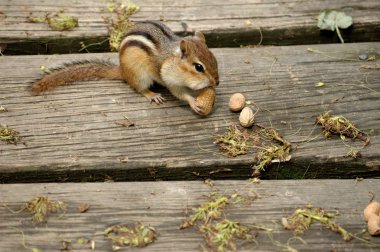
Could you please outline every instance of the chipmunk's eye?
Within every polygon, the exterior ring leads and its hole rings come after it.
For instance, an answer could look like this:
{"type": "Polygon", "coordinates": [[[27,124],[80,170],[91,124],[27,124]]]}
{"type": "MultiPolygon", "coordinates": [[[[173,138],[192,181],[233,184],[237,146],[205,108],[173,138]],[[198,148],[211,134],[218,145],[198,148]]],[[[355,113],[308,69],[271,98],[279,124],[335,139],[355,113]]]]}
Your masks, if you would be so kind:
{"type": "Polygon", "coordinates": [[[204,72],[204,68],[201,64],[195,63],[194,62],[194,66],[196,70],[196,71],[200,72],[204,72]]]}

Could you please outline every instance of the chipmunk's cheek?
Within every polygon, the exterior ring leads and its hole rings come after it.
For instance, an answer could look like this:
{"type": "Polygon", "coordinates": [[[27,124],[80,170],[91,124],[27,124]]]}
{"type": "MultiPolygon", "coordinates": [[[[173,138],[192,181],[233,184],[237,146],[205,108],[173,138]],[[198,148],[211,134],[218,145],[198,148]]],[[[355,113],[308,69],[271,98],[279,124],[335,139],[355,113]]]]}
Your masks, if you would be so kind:
{"type": "Polygon", "coordinates": [[[198,80],[200,81],[193,82],[188,85],[189,88],[195,90],[200,90],[204,88],[209,86],[209,81],[207,80],[198,80]]]}

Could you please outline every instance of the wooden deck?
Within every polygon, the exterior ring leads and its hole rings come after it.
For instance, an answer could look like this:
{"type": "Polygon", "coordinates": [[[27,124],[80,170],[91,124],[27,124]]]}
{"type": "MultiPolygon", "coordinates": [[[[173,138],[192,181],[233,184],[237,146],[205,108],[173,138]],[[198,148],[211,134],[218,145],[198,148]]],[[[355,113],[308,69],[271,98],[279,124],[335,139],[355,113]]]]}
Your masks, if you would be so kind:
{"type": "Polygon", "coordinates": [[[224,211],[224,217],[256,229],[258,236],[255,242],[237,246],[239,251],[379,251],[380,239],[361,232],[366,227],[362,213],[372,195],[379,202],[380,184],[380,2],[373,0],[301,1],[256,0],[218,1],[193,1],[135,0],[141,10],[132,16],[132,20],[162,20],[178,34],[183,35],[199,30],[203,32],[219,63],[220,82],[214,112],[206,117],[198,116],[184,103],[177,100],[163,88],[156,87],[168,101],[160,106],[150,103],[122,82],[105,80],[78,82],[38,96],[31,94],[31,84],[42,75],[41,67],[52,68],[77,59],[101,59],[117,62],[117,53],[108,53],[107,41],[87,49],[93,53],[78,54],[82,42],[87,45],[104,41],[108,32],[104,18],[112,15],[105,7],[113,1],[102,0],[72,1],[1,0],[0,7],[0,123],[20,132],[21,140],[17,145],[0,143],[0,251],[61,251],[70,248],[74,251],[112,251],[111,242],[101,235],[94,235],[112,225],[139,222],[156,228],[159,238],[143,251],[197,251],[204,242],[201,234],[194,228],[180,230],[179,226],[212,192],[229,197],[230,203],[224,211]],[[237,92],[243,93],[251,104],[260,108],[255,120],[258,125],[276,128],[292,146],[290,162],[270,165],[261,175],[261,184],[249,183],[254,162],[254,153],[231,158],[223,155],[214,141],[214,136],[225,132],[229,126],[238,123],[238,114],[230,112],[227,105],[230,96],[237,92]],[[354,239],[346,243],[339,235],[316,223],[299,239],[281,226],[281,219],[307,205],[341,213],[334,220],[348,231],[368,241],[354,239]],[[325,111],[344,116],[369,135],[370,144],[364,147],[363,141],[342,140],[337,135],[325,140],[320,126],[315,125],[315,118],[325,111]],[[68,206],[64,214],[51,214],[45,224],[34,224],[29,213],[12,213],[37,196],[47,196],[50,200],[62,200],[68,206]],[[354,18],[354,25],[341,33],[347,43],[341,45],[334,32],[321,32],[317,27],[316,17],[323,9],[341,9],[354,18]],[[79,27],[65,32],[53,31],[45,23],[28,23],[28,17],[60,12],[79,19],[79,27]],[[136,125],[128,128],[114,123],[126,117],[136,125]],[[361,157],[355,159],[346,155],[352,148],[360,151],[361,157]],[[87,213],[78,213],[80,203],[91,204],[87,213]],[[237,204],[232,203],[232,195],[251,200],[237,204]],[[371,59],[359,60],[364,54],[371,59]],[[322,81],[324,86],[315,86],[322,81]],[[216,180],[203,182],[208,178],[216,180]],[[87,243],[79,244],[78,239],[87,243]]]}
{"type": "MultiPolygon", "coordinates": [[[[193,228],[178,230],[181,224],[193,209],[210,200],[206,197],[214,190],[227,197],[237,193],[242,197],[259,196],[250,203],[230,204],[225,210],[225,217],[245,225],[259,226],[274,229],[272,233],[273,241],[269,238],[268,231],[258,230],[257,244],[247,244],[238,251],[283,251],[284,247],[275,246],[275,242],[279,242],[284,246],[293,235],[293,231],[285,230],[281,224],[281,218],[290,216],[295,209],[304,207],[308,204],[330,211],[339,211],[339,215],[333,219],[349,232],[358,233],[366,226],[362,216],[363,209],[368,204],[368,192],[380,192],[380,182],[369,179],[360,182],[348,180],[263,181],[258,185],[239,180],[217,181],[212,189],[202,182],[191,181],[183,182],[141,182],[117,183],[16,184],[0,185],[1,205],[5,204],[10,209],[17,210],[26,202],[37,196],[44,195],[53,200],[60,200],[68,205],[65,214],[53,214],[48,217],[47,223],[37,225],[32,223],[30,213],[12,213],[9,209],[0,206],[0,246],[3,251],[28,251],[23,247],[23,243],[30,248],[37,248],[46,251],[59,251],[64,240],[71,241],[75,251],[92,251],[87,244],[77,245],[77,239],[95,240],[95,251],[111,251],[111,243],[101,235],[95,236],[95,232],[101,232],[111,225],[138,222],[155,227],[159,236],[154,243],[143,249],[145,251],[198,251],[199,244],[204,244],[202,236],[193,228]],[[83,203],[91,204],[87,213],[79,213],[78,206],[83,203]]],[[[376,251],[379,247],[372,247],[358,240],[347,242],[342,240],[341,236],[316,223],[302,237],[305,244],[298,240],[291,241],[290,246],[301,251],[376,251]]],[[[380,244],[380,238],[372,238],[369,242],[380,244]]],[[[139,247],[127,251],[140,251],[139,247]]]]}
{"type": "MultiPolygon", "coordinates": [[[[305,1],[301,0],[283,1],[275,0],[267,1],[249,0],[221,1],[215,0],[205,1],[199,0],[190,2],[158,0],[136,0],[135,3],[142,9],[134,15],[131,20],[165,20],[166,24],[178,34],[186,34],[195,30],[203,31],[206,35],[209,45],[213,47],[238,47],[242,45],[255,45],[260,43],[266,45],[310,44],[315,43],[332,43],[339,42],[337,35],[332,32],[321,32],[316,25],[316,18],[323,9],[341,9],[354,18],[354,26],[346,31],[342,31],[346,42],[357,42],[380,41],[380,7],[377,0],[367,0],[305,1]]],[[[44,1],[32,0],[28,1],[20,0],[3,1],[0,4],[0,44],[7,44],[6,54],[65,53],[76,53],[81,49],[80,42],[87,44],[98,43],[106,39],[108,31],[104,18],[111,16],[106,7],[112,2],[103,0],[78,1],[74,0],[66,1],[44,1]],[[78,18],[80,26],[72,31],[61,32],[52,30],[44,23],[28,23],[28,16],[44,16],[49,13],[53,14],[62,10],[65,15],[78,18]]],[[[105,51],[108,47],[107,42],[101,45],[88,48],[90,52],[105,51]]]]}
{"type": "MultiPolygon", "coordinates": [[[[199,117],[192,112],[189,107],[162,90],[169,101],[161,106],[151,104],[121,81],[87,81],[59,88],[42,96],[32,96],[30,89],[31,81],[40,76],[40,66],[52,67],[81,58],[98,58],[116,60],[117,54],[97,54],[1,57],[0,66],[2,74],[0,90],[1,104],[9,111],[0,114],[1,122],[20,132],[25,144],[11,145],[1,144],[0,177],[2,182],[21,181],[84,181],[101,180],[107,177],[117,180],[194,179],[206,177],[217,178],[246,178],[250,177],[253,155],[246,155],[234,158],[224,157],[213,142],[215,133],[224,133],[229,125],[238,123],[238,114],[230,112],[227,105],[230,94],[240,92],[262,109],[256,116],[257,124],[277,128],[284,137],[293,144],[292,161],[281,166],[273,166],[263,174],[263,178],[348,178],[378,176],[380,164],[380,102],[380,72],[362,66],[376,66],[378,60],[371,62],[360,61],[357,56],[362,53],[377,54],[380,49],[380,43],[363,43],[339,45],[312,45],[314,52],[307,52],[308,46],[270,47],[251,49],[214,49],[220,68],[221,83],[217,90],[218,96],[213,114],[207,117],[199,117]],[[358,127],[370,134],[371,144],[362,150],[362,158],[354,159],[346,156],[349,149],[338,136],[325,140],[320,127],[315,125],[315,117],[329,109],[334,114],[341,114],[353,121],[358,127]],[[126,116],[135,123],[135,127],[125,128],[114,123],[126,116]],[[317,82],[325,82],[325,87],[314,87],[317,82]]],[[[363,148],[363,143],[358,140],[350,143],[358,149],[363,148]]]]}

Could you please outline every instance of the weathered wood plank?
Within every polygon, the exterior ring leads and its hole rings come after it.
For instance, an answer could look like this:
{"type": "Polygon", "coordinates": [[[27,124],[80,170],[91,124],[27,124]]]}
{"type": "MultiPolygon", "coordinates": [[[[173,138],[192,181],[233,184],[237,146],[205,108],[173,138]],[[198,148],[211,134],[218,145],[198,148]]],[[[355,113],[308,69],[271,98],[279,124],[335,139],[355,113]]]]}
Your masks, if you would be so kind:
{"type": "MultiPolygon", "coordinates": [[[[237,47],[241,45],[254,45],[259,44],[261,39],[260,30],[262,34],[262,44],[282,45],[287,44],[302,44],[339,42],[337,35],[332,32],[320,32],[316,25],[316,18],[323,9],[341,9],[354,18],[354,27],[342,32],[346,42],[380,41],[380,6],[378,1],[374,0],[361,1],[357,0],[345,1],[347,0],[327,1],[323,0],[313,1],[294,0],[290,1],[273,0],[269,1],[253,0],[248,1],[244,0],[223,2],[215,0],[205,2],[201,0],[186,2],[182,1],[152,0],[136,0],[135,3],[141,7],[141,11],[133,16],[133,20],[157,20],[164,19],[167,25],[173,29],[176,33],[183,34],[197,30],[203,31],[207,36],[209,45],[213,47],[237,47]]],[[[74,53],[81,49],[80,42],[87,44],[103,41],[107,36],[107,26],[103,19],[111,14],[104,8],[110,3],[103,0],[79,1],[75,0],[67,1],[43,1],[33,0],[29,1],[17,0],[0,1],[0,44],[8,44],[5,53],[16,54],[57,53],[74,53]],[[55,13],[63,9],[65,14],[79,19],[79,27],[72,31],[61,32],[52,30],[45,24],[28,22],[28,16],[43,16],[47,13],[55,13]]],[[[91,52],[108,50],[107,42],[101,45],[89,48],[91,52]]]]}
{"type": "MultiPolygon", "coordinates": [[[[263,225],[268,228],[274,228],[273,239],[285,244],[293,233],[282,228],[281,218],[290,216],[295,209],[305,207],[306,203],[330,211],[341,212],[334,220],[350,232],[359,233],[366,225],[363,219],[362,212],[368,202],[368,192],[380,192],[380,181],[371,179],[359,182],[351,180],[262,181],[258,186],[245,181],[215,181],[215,185],[212,189],[202,182],[132,182],[128,183],[34,184],[14,184],[0,185],[0,251],[28,251],[23,248],[21,231],[23,231],[26,245],[31,248],[38,248],[44,251],[59,251],[62,240],[71,240],[75,244],[77,239],[83,238],[95,241],[96,251],[110,251],[111,243],[101,236],[94,236],[94,232],[100,232],[109,226],[140,221],[144,224],[155,227],[159,235],[157,241],[143,250],[145,251],[196,251],[198,245],[203,242],[201,235],[193,229],[178,230],[180,225],[193,208],[209,200],[206,196],[215,191],[227,196],[237,193],[243,197],[256,195],[260,197],[248,204],[229,205],[225,211],[226,217],[246,225],[263,225]],[[37,196],[46,195],[52,200],[60,200],[67,204],[67,212],[62,215],[50,215],[46,224],[36,225],[32,223],[30,213],[11,213],[3,204],[12,209],[18,209],[26,202],[37,196]],[[77,208],[82,203],[88,203],[92,206],[87,213],[79,213],[77,208]]],[[[359,241],[355,240],[348,242],[343,241],[340,235],[334,233],[315,223],[302,237],[306,244],[296,241],[291,243],[292,247],[301,251],[376,251],[359,241]]],[[[274,245],[264,231],[260,231],[256,244],[249,244],[238,251],[275,251],[283,251],[274,245]]],[[[79,251],[92,251],[84,246],[77,246],[79,251]]],[[[380,243],[380,238],[372,238],[371,242],[380,243]]],[[[137,251],[140,249],[132,249],[129,251],[137,251]]]]}
{"type": "MultiPolygon", "coordinates": [[[[249,100],[254,102],[262,109],[256,116],[256,122],[267,127],[273,126],[293,144],[292,161],[280,166],[275,165],[262,175],[268,178],[327,178],[379,176],[380,158],[380,71],[362,68],[363,65],[378,66],[380,43],[337,45],[313,45],[312,48],[321,52],[307,52],[307,46],[273,47],[250,49],[214,49],[219,64],[221,79],[214,112],[208,117],[200,117],[194,114],[187,105],[177,100],[164,90],[160,90],[168,100],[162,107],[148,103],[145,98],[134,92],[124,82],[103,80],[82,82],[60,88],[41,96],[33,96],[30,90],[31,82],[40,76],[39,66],[53,67],[72,60],[97,58],[117,60],[117,54],[30,56],[0,56],[0,104],[9,111],[0,114],[0,122],[20,132],[26,144],[8,145],[0,142],[0,182],[23,181],[85,181],[102,180],[110,176],[116,180],[193,179],[198,177],[227,178],[244,178],[250,176],[253,157],[248,155],[231,158],[224,157],[213,142],[213,134],[224,133],[228,125],[237,123],[238,114],[231,113],[227,106],[230,95],[236,92],[243,92],[249,100]],[[314,125],[315,117],[328,109],[334,114],[342,114],[351,120],[360,128],[370,134],[371,144],[362,150],[362,158],[354,159],[345,156],[349,150],[337,136],[327,140],[322,136],[320,127],[314,125]],[[124,115],[135,123],[135,127],[125,128],[115,124],[115,120],[123,119],[124,115]],[[356,60],[361,52],[376,55],[377,59],[372,62],[356,60]],[[325,82],[325,87],[316,88],[314,83],[325,82]],[[129,162],[124,163],[119,161],[127,157],[129,162]]],[[[363,145],[361,141],[350,142],[360,150],[363,145]]]]}

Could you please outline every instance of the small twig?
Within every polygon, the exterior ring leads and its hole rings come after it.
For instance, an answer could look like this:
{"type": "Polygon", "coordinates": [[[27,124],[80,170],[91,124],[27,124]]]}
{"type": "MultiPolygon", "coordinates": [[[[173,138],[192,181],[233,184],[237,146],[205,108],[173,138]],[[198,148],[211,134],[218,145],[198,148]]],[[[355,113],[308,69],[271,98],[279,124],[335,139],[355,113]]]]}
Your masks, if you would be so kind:
{"type": "Polygon", "coordinates": [[[335,27],[339,38],[342,44],[344,44],[344,41],[339,29],[338,24],[337,26],[337,23],[335,27]]]}
{"type": "Polygon", "coordinates": [[[380,93],[380,92],[377,91],[371,88],[366,86],[367,85],[361,84],[336,84],[339,86],[355,86],[364,88],[369,90],[375,93],[380,93]]]}
{"type": "Polygon", "coordinates": [[[260,40],[258,44],[256,45],[259,46],[260,46],[263,40],[263,35],[260,27],[258,27],[258,28],[260,35],[260,40]]]}
{"type": "Polygon", "coordinates": [[[83,45],[81,49],[77,51],[80,52],[84,50],[89,53],[90,52],[86,49],[92,46],[99,45],[101,45],[106,42],[109,41],[109,38],[106,38],[106,39],[100,42],[93,43],[86,45],[84,43],[81,45],[83,45]]]}
{"type": "Polygon", "coordinates": [[[205,149],[202,147],[201,147],[199,142],[197,142],[198,148],[203,151],[206,152],[207,152],[211,153],[215,155],[219,155],[219,153],[217,152],[205,149]]]}
{"type": "Polygon", "coordinates": [[[332,54],[336,53],[334,54],[345,53],[343,52],[326,52],[315,49],[309,48],[307,48],[308,53],[309,52],[311,52],[315,53],[320,54],[327,57],[328,58],[334,59],[337,60],[352,61],[356,61],[354,62],[360,61],[359,59],[345,58],[343,58],[335,57],[328,54],[332,54]]]}
{"type": "Polygon", "coordinates": [[[375,196],[375,194],[371,191],[367,194],[369,194],[369,203],[370,203],[374,200],[375,196]]]}
{"type": "Polygon", "coordinates": [[[12,228],[18,232],[20,232],[22,236],[22,243],[21,243],[24,248],[32,251],[33,252],[41,252],[41,250],[36,248],[31,248],[26,245],[25,236],[24,232],[21,230],[17,228],[13,227],[10,228],[12,228]]]}

